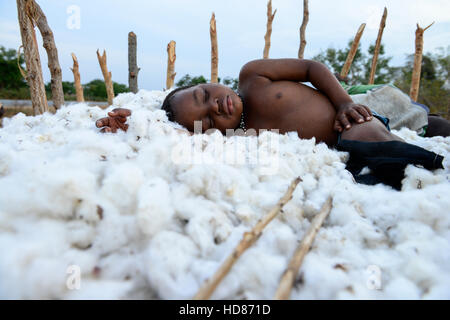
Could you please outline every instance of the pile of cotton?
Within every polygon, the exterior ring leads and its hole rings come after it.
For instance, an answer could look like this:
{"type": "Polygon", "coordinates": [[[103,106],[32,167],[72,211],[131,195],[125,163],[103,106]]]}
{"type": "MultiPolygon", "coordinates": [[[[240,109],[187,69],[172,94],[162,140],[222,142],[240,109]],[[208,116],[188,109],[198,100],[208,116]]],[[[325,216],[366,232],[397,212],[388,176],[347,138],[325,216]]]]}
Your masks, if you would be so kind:
{"type": "MultiPolygon", "coordinates": [[[[307,231],[314,217],[329,196],[333,198],[333,209],[320,230],[299,272],[291,295],[291,299],[450,299],[450,164],[446,159],[445,169],[432,172],[408,165],[401,193],[385,185],[369,186],[355,184],[345,165],[348,155],[311,140],[300,140],[296,134],[279,135],[268,131],[256,137],[224,137],[218,133],[189,136],[178,131],[160,108],[166,92],[140,90],[138,94],[119,95],[108,110],[77,104],[61,108],[57,113],[30,117],[20,114],[4,121],[0,136],[0,299],[191,299],[208,277],[212,275],[241,239],[278,201],[295,178],[300,176],[302,180],[281,214],[270,223],[256,243],[240,257],[213,295],[213,299],[271,299],[294,250],[307,231]],[[105,116],[107,111],[118,107],[132,109],[128,132],[101,134],[95,126],[95,120],[105,116]]],[[[395,133],[408,141],[450,158],[450,138],[421,138],[411,131],[403,129],[395,133]]]]}

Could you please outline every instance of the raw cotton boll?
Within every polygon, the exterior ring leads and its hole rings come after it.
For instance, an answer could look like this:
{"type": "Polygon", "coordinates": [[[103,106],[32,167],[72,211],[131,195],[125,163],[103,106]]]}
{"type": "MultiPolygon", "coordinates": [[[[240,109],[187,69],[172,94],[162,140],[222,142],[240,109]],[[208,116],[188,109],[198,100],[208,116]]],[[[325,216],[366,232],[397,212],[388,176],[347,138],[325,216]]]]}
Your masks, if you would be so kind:
{"type": "Polygon", "coordinates": [[[422,168],[414,167],[416,166],[408,165],[405,170],[405,178],[402,182],[402,191],[418,189],[422,189],[430,185],[435,185],[446,181],[445,176],[439,175],[434,174],[434,173],[422,168]]]}
{"type": "Polygon", "coordinates": [[[302,288],[311,288],[318,299],[333,299],[337,298],[330,292],[336,292],[342,290],[350,284],[352,283],[348,275],[339,268],[333,268],[337,264],[331,259],[322,255],[316,250],[311,252],[305,257],[302,268],[302,272],[297,277],[298,281],[291,295],[291,299],[302,299],[302,288]],[[323,284],[327,282],[327,287],[333,288],[331,291],[323,290],[323,284]]]}
{"type": "Polygon", "coordinates": [[[420,257],[414,257],[414,259],[410,259],[404,267],[403,272],[404,276],[405,276],[414,282],[419,287],[422,292],[427,292],[432,287],[440,282],[439,274],[441,274],[441,270],[434,264],[420,257]]]}
{"type": "Polygon", "coordinates": [[[174,213],[174,209],[172,205],[170,188],[167,182],[160,178],[155,178],[145,182],[138,192],[137,218],[137,222],[142,233],[148,236],[153,236],[157,233],[165,229],[171,223],[174,213]]]}
{"type": "Polygon", "coordinates": [[[189,299],[194,296],[199,285],[190,270],[191,265],[193,260],[198,257],[198,250],[195,244],[187,237],[181,234],[169,231],[164,231],[159,233],[153,238],[147,251],[146,262],[147,277],[152,287],[161,299],[189,299]]]}
{"type": "Polygon", "coordinates": [[[24,298],[40,297],[48,299],[55,298],[62,295],[63,286],[65,282],[65,271],[67,266],[58,256],[68,248],[64,241],[65,236],[64,227],[62,223],[45,220],[33,220],[33,225],[27,224],[23,223],[19,223],[14,226],[16,238],[12,239],[8,233],[0,235],[0,246],[3,248],[14,248],[14,250],[3,250],[0,262],[0,298],[7,299],[23,297],[24,298]],[[21,284],[19,287],[17,283],[21,284]]]}
{"type": "Polygon", "coordinates": [[[137,194],[144,181],[144,175],[141,169],[130,163],[123,163],[112,168],[111,172],[107,172],[102,184],[101,194],[115,204],[122,214],[133,214],[136,208],[136,202],[137,194]]]}
{"type": "Polygon", "coordinates": [[[67,293],[65,297],[66,299],[75,300],[102,300],[125,299],[128,293],[132,288],[133,283],[130,281],[122,281],[100,280],[96,280],[86,279],[81,282],[80,290],[73,290],[67,293]]]}
{"type": "Polygon", "coordinates": [[[70,221],[67,225],[67,242],[73,247],[80,249],[86,249],[92,246],[96,233],[95,228],[84,221],[77,220],[79,221],[70,221]]]}
{"type": "Polygon", "coordinates": [[[261,241],[261,247],[265,247],[267,251],[272,252],[277,255],[288,257],[290,256],[297,246],[299,240],[304,233],[303,230],[299,230],[295,233],[288,225],[277,220],[274,220],[268,225],[263,233],[264,235],[258,240],[261,241]]]}
{"type": "Polygon", "coordinates": [[[231,273],[239,276],[239,282],[241,286],[240,290],[243,291],[243,299],[253,300],[257,297],[260,299],[272,299],[279,282],[280,277],[284,270],[285,266],[285,258],[281,256],[270,254],[263,248],[250,248],[240,258],[233,267],[231,273]],[[245,283],[245,287],[241,285],[245,283]]]}
{"type": "Polygon", "coordinates": [[[226,240],[231,231],[232,224],[225,214],[218,210],[214,203],[208,201],[204,201],[204,205],[202,207],[198,208],[196,213],[188,222],[185,229],[186,232],[200,249],[202,255],[206,255],[210,254],[216,244],[218,244],[226,240]]]}
{"type": "Polygon", "coordinates": [[[432,287],[428,292],[424,293],[423,298],[422,296],[423,299],[436,300],[438,299],[443,300],[449,300],[450,298],[450,277],[444,277],[440,279],[440,283],[437,284],[432,287]]]}
{"type": "Polygon", "coordinates": [[[141,238],[138,227],[134,216],[125,216],[118,213],[116,209],[112,207],[104,206],[104,217],[98,225],[96,229],[96,236],[93,243],[93,250],[102,254],[109,254],[141,238]]]}

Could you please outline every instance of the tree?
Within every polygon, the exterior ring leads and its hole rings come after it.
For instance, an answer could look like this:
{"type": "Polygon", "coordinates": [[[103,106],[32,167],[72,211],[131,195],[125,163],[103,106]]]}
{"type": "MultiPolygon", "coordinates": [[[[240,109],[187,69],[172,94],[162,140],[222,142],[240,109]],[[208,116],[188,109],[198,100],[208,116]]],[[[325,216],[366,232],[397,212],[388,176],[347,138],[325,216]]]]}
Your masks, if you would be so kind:
{"type": "MultiPolygon", "coordinates": [[[[22,76],[18,68],[18,63],[17,51],[13,49],[6,49],[2,46],[0,46],[0,75],[1,73],[0,82],[0,89],[16,89],[23,88],[27,86],[27,84],[25,80],[22,76]]],[[[19,64],[22,68],[25,61],[23,54],[20,54],[19,60],[19,64]]]]}
{"type": "MultiPolygon", "coordinates": [[[[347,78],[350,85],[366,84],[368,83],[371,69],[371,64],[375,46],[371,45],[368,50],[368,55],[362,52],[359,44],[358,49],[357,50],[347,78]]],[[[351,47],[353,40],[349,40],[347,48],[341,49],[328,48],[312,58],[312,59],[323,63],[334,73],[340,73],[351,47]]],[[[375,76],[375,83],[389,83],[389,78],[393,76],[397,70],[389,65],[391,57],[385,57],[384,45],[381,45],[375,76]]]]}
{"type": "Polygon", "coordinates": [[[192,77],[188,74],[185,74],[176,84],[176,86],[179,87],[186,86],[195,85],[209,82],[202,75],[194,77],[192,77]]]}

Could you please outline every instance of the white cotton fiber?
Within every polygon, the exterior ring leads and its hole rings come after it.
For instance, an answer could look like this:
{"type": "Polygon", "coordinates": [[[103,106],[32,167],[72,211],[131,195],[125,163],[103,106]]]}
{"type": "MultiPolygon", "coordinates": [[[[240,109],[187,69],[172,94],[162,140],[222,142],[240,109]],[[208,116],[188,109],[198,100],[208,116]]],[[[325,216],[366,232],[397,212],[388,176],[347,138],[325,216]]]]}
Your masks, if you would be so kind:
{"type": "Polygon", "coordinates": [[[282,135],[268,132],[256,137],[224,137],[218,133],[190,136],[173,129],[182,127],[169,122],[160,107],[168,92],[140,90],[138,94],[120,94],[106,110],[81,103],[63,107],[55,113],[31,117],[20,114],[4,120],[0,135],[0,299],[191,299],[205,280],[211,277],[248,231],[273,208],[296,177],[302,178],[291,199],[276,218],[269,223],[256,243],[242,255],[213,294],[213,299],[272,299],[280,278],[315,216],[330,195],[333,199],[333,209],[321,228],[296,278],[290,299],[450,299],[450,138],[422,138],[406,128],[394,132],[407,141],[443,155],[445,168],[431,172],[419,167],[407,166],[401,193],[385,185],[368,186],[356,184],[344,165],[349,155],[315,143],[315,139],[301,140],[295,132],[282,135]],[[119,107],[132,109],[128,132],[101,134],[94,121],[105,116],[107,112],[119,107]],[[80,287],[73,287],[78,275],[80,287]]]}

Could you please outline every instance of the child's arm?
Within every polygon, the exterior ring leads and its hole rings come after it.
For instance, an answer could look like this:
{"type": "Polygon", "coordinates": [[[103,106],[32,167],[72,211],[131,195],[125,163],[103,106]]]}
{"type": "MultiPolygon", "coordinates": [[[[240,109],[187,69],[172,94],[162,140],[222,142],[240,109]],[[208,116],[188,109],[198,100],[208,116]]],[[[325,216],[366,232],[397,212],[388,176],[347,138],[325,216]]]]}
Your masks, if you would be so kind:
{"type": "Polygon", "coordinates": [[[336,78],[325,65],[315,61],[300,59],[262,59],[252,61],[248,63],[241,69],[240,78],[240,82],[248,81],[255,77],[263,77],[273,81],[280,81],[285,80],[299,82],[309,82],[317,89],[327,96],[335,107],[337,112],[334,130],[341,131],[350,128],[352,120],[358,123],[372,120],[372,114],[368,107],[354,103],[351,98],[338,82],[336,78]]]}

